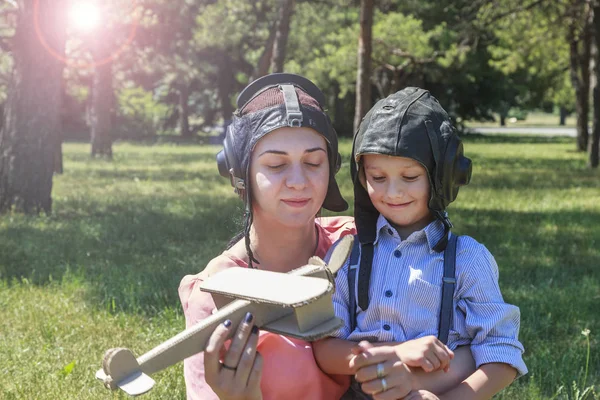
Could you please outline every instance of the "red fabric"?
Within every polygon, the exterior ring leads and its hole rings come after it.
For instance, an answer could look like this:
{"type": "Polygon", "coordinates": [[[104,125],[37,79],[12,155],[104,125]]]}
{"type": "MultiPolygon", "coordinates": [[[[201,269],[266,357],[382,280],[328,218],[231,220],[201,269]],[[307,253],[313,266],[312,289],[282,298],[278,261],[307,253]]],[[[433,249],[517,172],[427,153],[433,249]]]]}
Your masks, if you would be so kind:
{"type": "MultiPolygon", "coordinates": [[[[331,400],[339,399],[349,386],[349,376],[329,376],[320,370],[314,359],[311,343],[278,335],[268,332],[261,331],[258,348],[264,360],[261,387],[264,400],[290,399],[331,400]]],[[[185,276],[182,280],[179,289],[179,294],[186,319],[186,327],[191,326],[212,314],[215,306],[209,293],[199,291],[199,283],[208,277],[202,272],[198,274],[185,276]]],[[[324,217],[315,219],[319,230],[319,242],[315,255],[323,258],[327,251],[336,240],[348,234],[355,234],[356,231],[352,217],[324,217]]],[[[184,369],[188,399],[193,400],[212,400],[218,398],[204,380],[203,352],[184,360],[184,369]]],[[[220,261],[222,269],[234,266],[248,267],[244,261],[226,251],[212,261],[220,261]]]]}

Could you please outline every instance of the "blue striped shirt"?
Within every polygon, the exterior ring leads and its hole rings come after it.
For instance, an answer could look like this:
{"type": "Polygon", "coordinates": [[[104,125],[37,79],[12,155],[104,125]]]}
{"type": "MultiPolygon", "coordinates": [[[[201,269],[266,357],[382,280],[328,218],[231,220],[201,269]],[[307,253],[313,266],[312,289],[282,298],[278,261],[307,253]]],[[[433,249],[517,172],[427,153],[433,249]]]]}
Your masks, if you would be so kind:
{"type": "MultiPolygon", "coordinates": [[[[357,306],[357,321],[355,330],[351,332],[349,320],[348,262],[338,271],[333,302],[336,315],[345,321],[345,325],[331,336],[352,341],[368,340],[375,342],[402,342],[430,335],[437,336],[441,301],[441,292],[444,262],[442,253],[436,252],[432,249],[445,232],[441,221],[432,222],[425,228],[412,234],[403,241],[384,217],[380,215],[378,220],[369,293],[369,307],[365,312],[357,306]]],[[[522,358],[524,348],[518,340],[520,321],[520,308],[504,302],[498,283],[498,267],[493,257],[486,247],[469,236],[460,236],[457,245],[453,322],[449,335],[448,346],[453,350],[462,345],[469,345],[477,366],[488,363],[506,363],[518,370],[519,375],[527,374],[527,369],[522,358]]]]}

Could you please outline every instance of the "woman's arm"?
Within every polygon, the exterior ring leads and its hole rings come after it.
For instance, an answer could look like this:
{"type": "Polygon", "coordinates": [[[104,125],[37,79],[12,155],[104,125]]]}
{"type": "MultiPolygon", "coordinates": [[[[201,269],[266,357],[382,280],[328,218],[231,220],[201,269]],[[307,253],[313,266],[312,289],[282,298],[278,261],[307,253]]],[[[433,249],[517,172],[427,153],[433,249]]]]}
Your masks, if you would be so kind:
{"type": "Polygon", "coordinates": [[[509,365],[501,363],[491,363],[483,365],[470,376],[454,388],[442,395],[438,397],[442,400],[480,400],[489,399],[497,393],[509,385],[515,378],[517,374],[517,370],[509,365]]]}

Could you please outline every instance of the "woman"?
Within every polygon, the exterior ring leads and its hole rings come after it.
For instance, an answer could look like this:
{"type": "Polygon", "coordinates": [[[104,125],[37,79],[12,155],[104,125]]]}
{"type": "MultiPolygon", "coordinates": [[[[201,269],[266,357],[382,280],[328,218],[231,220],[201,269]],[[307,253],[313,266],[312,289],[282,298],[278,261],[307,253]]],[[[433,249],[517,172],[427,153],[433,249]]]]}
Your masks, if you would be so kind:
{"type": "MultiPolygon", "coordinates": [[[[347,210],[347,204],[341,195],[334,177],[340,165],[336,134],[327,115],[323,111],[324,97],[312,82],[299,76],[288,74],[272,74],[254,82],[238,96],[238,110],[225,138],[224,151],[217,156],[221,173],[228,176],[246,207],[244,232],[233,245],[210,262],[202,273],[183,278],[179,291],[188,327],[212,314],[215,305],[210,295],[199,290],[199,283],[212,275],[229,267],[240,266],[280,272],[286,272],[303,265],[313,254],[323,258],[333,242],[344,235],[356,233],[351,217],[316,218],[321,207],[334,211],[347,210]]],[[[349,377],[328,376],[321,371],[315,362],[310,343],[266,332],[258,332],[252,325],[252,315],[248,315],[246,321],[235,327],[228,321],[216,329],[205,352],[186,359],[184,369],[189,399],[339,399],[348,387],[349,377]],[[221,362],[223,343],[232,328],[237,332],[221,362]]]]}

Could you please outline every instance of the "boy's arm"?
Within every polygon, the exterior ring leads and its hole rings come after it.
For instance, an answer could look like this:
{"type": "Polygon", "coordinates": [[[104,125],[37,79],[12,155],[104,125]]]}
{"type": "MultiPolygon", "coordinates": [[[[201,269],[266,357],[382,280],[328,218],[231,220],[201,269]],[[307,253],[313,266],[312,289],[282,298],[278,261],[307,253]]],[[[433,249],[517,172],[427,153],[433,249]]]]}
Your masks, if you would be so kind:
{"type": "Polygon", "coordinates": [[[356,343],[354,342],[336,338],[326,338],[313,343],[313,352],[317,363],[323,372],[328,374],[347,375],[353,375],[354,371],[350,367],[350,361],[354,355],[352,352],[352,348],[356,347],[356,343]]]}
{"type": "Polygon", "coordinates": [[[471,350],[477,369],[486,364],[499,363],[506,364],[517,370],[519,376],[526,374],[527,369],[522,356],[524,349],[518,338],[520,323],[520,311],[518,307],[504,302],[498,282],[498,267],[494,258],[486,248],[472,239],[467,238],[457,256],[457,267],[462,264],[462,270],[458,275],[457,290],[455,294],[458,320],[455,320],[454,328],[462,339],[469,338],[471,350]]]}
{"type": "Polygon", "coordinates": [[[516,378],[517,370],[509,365],[501,363],[492,363],[483,365],[470,376],[454,388],[442,395],[438,396],[440,400],[482,400],[491,398],[497,393],[509,385],[516,378]]]}

